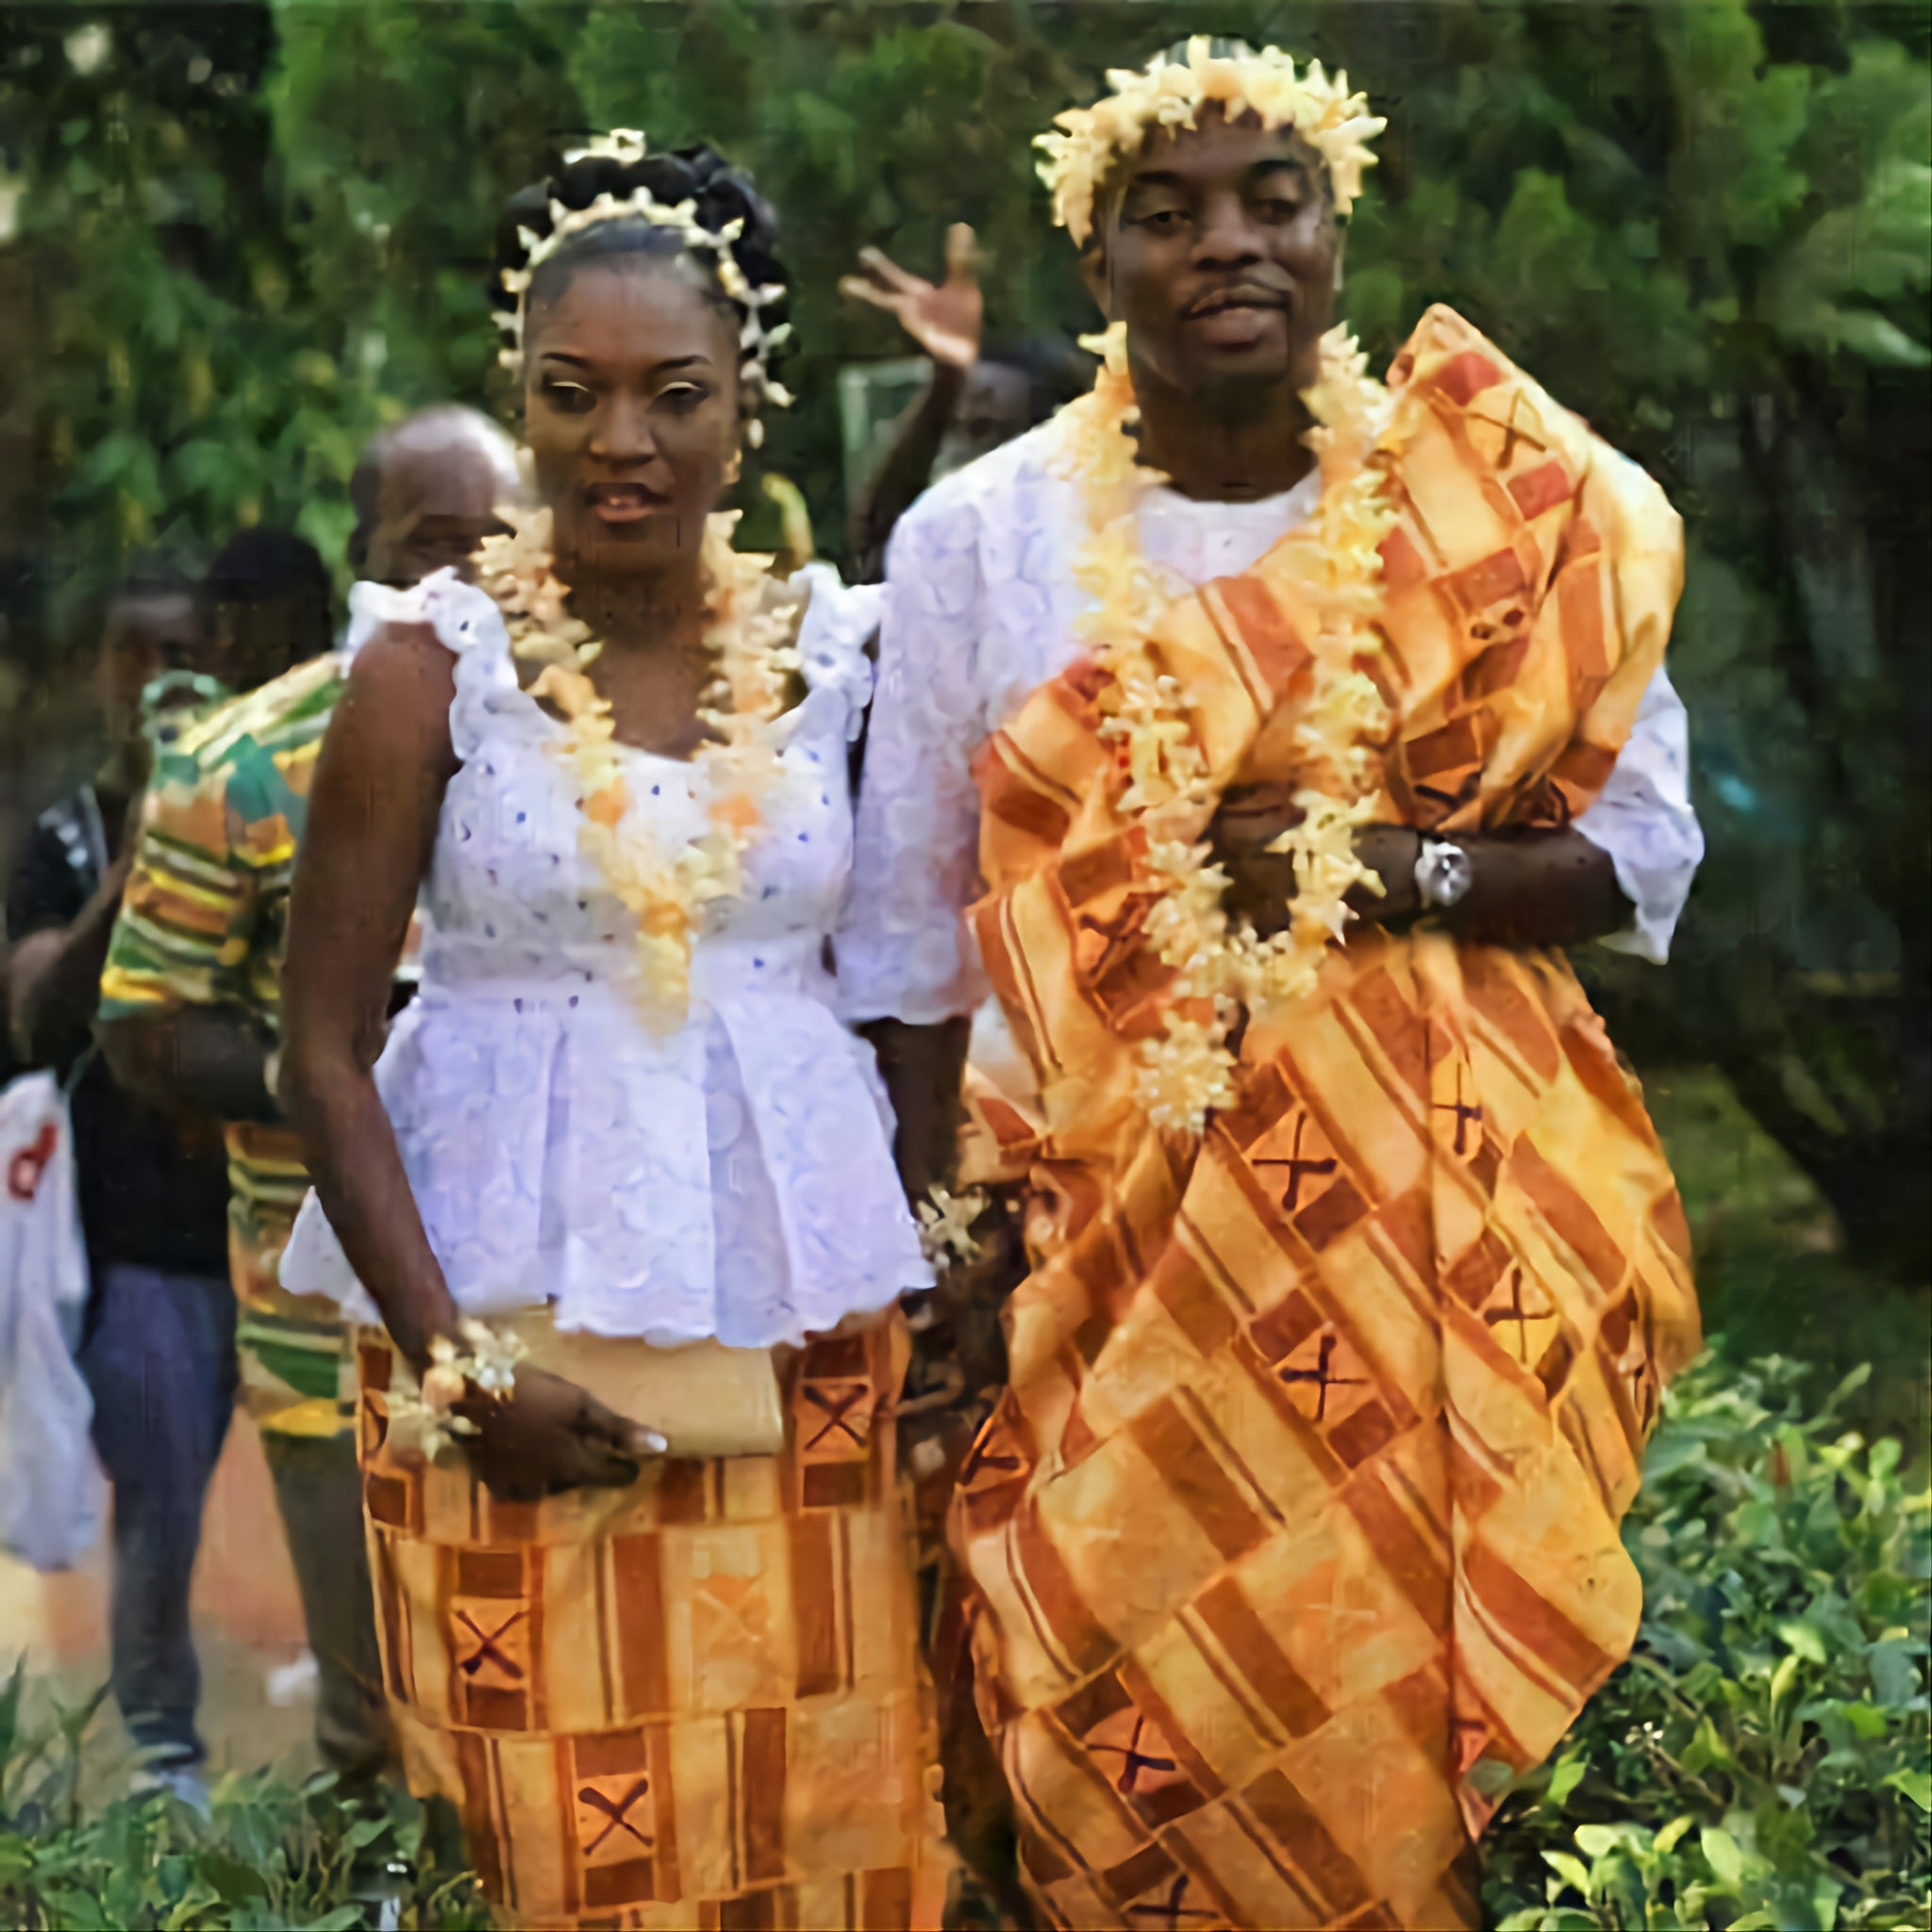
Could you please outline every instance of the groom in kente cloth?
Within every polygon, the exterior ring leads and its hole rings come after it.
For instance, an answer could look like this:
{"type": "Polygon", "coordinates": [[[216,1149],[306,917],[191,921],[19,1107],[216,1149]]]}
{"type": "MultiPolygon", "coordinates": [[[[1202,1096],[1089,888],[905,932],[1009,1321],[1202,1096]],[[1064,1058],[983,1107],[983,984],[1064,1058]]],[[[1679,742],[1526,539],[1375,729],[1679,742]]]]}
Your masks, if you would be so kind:
{"type": "Polygon", "coordinates": [[[1661,666],[1681,577],[1681,526],[1659,491],[1449,309],[1430,309],[1380,388],[1332,331],[1345,217],[1380,122],[1317,67],[1198,40],[1061,120],[1042,170],[1111,330],[1094,395],[933,489],[894,535],[841,983],[893,1088],[908,1189],[950,1182],[967,1024],[991,984],[1028,1075],[968,1083],[979,1141],[1023,1199],[1026,1274],[1004,1308],[1008,1387],[963,1463],[949,1528],[958,1603],[979,1716],[1006,1777],[1025,1886],[1057,1925],[1422,1926],[1475,1924],[1472,1850],[1502,1785],[1544,1756],[1634,1641],[1641,1587],[1619,1541],[1660,1385],[1699,1339],[1681,1208],[1650,1121],[1558,947],[1598,940],[1661,960],[1703,847],[1686,792],[1684,715],[1661,666]]]}

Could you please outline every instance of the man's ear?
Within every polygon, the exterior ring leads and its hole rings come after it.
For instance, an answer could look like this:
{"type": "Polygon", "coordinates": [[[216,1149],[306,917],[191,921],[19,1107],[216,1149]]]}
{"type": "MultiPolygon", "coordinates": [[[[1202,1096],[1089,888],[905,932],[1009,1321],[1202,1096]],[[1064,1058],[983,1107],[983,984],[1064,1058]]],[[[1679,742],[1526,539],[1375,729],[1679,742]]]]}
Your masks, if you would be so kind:
{"type": "Polygon", "coordinates": [[[1117,319],[1114,309],[1104,239],[1097,230],[1089,237],[1080,253],[1080,274],[1084,283],[1107,323],[1110,324],[1117,319]]]}

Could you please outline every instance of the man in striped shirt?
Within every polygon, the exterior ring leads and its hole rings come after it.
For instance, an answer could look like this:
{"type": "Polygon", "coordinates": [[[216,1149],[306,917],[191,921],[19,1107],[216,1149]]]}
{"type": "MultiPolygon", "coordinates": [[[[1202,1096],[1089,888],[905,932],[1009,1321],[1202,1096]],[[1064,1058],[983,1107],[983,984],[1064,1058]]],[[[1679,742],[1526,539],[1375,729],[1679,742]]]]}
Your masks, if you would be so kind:
{"type": "MultiPolygon", "coordinates": [[[[275,1094],[280,979],[291,883],[320,743],[368,624],[353,619],[342,643],[194,721],[158,761],[144,805],[141,839],[102,980],[102,1038],[109,1063],[126,1085],[212,1114],[225,1123],[230,1175],[229,1259],[241,1313],[237,1335],[244,1396],[268,1455],[320,1674],[317,1739],[327,1763],[347,1776],[374,1774],[390,1755],[363,1548],[353,1437],[353,1362],[336,1309],[286,1295],[276,1279],[279,1256],[308,1179],[275,1094]]],[[[519,485],[509,446],[491,424],[468,411],[441,408],[413,418],[373,443],[351,484],[358,518],[349,558],[360,575],[400,588],[468,557],[519,485]]],[[[406,998],[408,961],[399,962],[399,992],[406,998]]]]}

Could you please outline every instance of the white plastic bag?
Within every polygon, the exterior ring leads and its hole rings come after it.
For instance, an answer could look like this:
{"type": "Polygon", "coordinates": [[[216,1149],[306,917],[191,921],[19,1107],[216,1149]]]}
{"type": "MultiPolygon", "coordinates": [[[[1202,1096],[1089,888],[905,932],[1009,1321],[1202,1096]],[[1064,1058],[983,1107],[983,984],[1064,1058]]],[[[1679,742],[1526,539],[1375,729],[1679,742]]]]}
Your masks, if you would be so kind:
{"type": "Polygon", "coordinates": [[[77,1211],[69,1108],[53,1075],[38,1072],[20,1078],[0,1093],[0,1545],[42,1571],[67,1569],[86,1555],[100,1532],[107,1488],[91,1441],[92,1400],[63,1334],[86,1302],[88,1273],[77,1211]]]}

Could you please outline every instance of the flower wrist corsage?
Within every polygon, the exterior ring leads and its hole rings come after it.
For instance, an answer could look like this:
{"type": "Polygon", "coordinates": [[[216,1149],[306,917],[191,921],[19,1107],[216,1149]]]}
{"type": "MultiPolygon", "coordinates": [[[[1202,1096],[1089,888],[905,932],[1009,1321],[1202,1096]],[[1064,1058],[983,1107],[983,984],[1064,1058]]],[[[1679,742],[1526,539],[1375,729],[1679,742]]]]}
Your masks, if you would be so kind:
{"type": "Polygon", "coordinates": [[[969,1263],[980,1257],[981,1247],[972,1229],[989,1206],[988,1194],[976,1188],[956,1195],[937,1183],[929,1189],[927,1200],[918,1204],[921,1245],[926,1258],[941,1274],[958,1263],[969,1263]]]}
{"type": "Polygon", "coordinates": [[[434,1459],[458,1437],[473,1437],[481,1432],[475,1419],[460,1412],[459,1404],[479,1399],[501,1405],[513,1391],[516,1365],[527,1353],[514,1334],[498,1334],[475,1320],[464,1320],[458,1325],[463,1347],[448,1336],[438,1337],[430,1345],[431,1365],[424,1374],[418,1393],[392,1391],[389,1404],[391,1427],[402,1426],[427,1458],[434,1459]]]}

